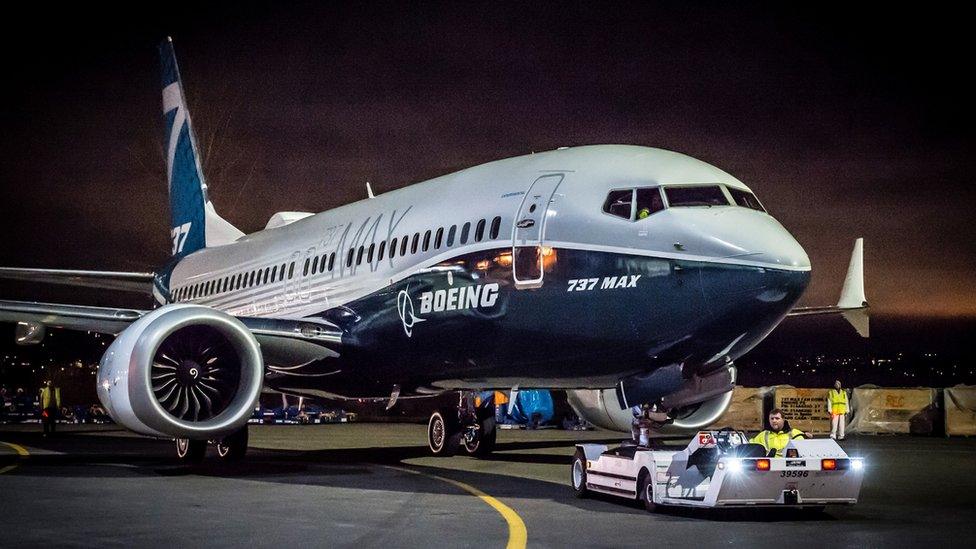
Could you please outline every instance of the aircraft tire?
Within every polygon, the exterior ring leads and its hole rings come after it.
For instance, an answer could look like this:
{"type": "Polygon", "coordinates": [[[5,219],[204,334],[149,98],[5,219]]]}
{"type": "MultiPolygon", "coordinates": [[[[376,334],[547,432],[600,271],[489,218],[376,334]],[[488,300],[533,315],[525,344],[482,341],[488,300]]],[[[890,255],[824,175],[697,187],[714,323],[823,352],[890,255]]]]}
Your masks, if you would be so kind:
{"type": "Polygon", "coordinates": [[[178,460],[186,464],[197,464],[203,461],[206,453],[207,445],[207,441],[201,440],[196,440],[181,438],[175,439],[176,453],[178,460]]]}
{"type": "Polygon", "coordinates": [[[434,456],[447,457],[456,454],[461,444],[462,433],[457,419],[457,413],[452,410],[440,409],[432,413],[428,423],[427,439],[429,448],[434,456]]]}
{"type": "Polygon", "coordinates": [[[494,450],[497,438],[497,430],[494,417],[488,417],[480,421],[479,435],[476,440],[471,443],[464,441],[464,447],[468,454],[474,457],[483,458],[489,456],[494,450]]]}
{"type": "Polygon", "coordinates": [[[242,459],[246,453],[248,445],[248,428],[246,424],[243,428],[215,442],[218,457],[225,461],[234,461],[242,459]]]}

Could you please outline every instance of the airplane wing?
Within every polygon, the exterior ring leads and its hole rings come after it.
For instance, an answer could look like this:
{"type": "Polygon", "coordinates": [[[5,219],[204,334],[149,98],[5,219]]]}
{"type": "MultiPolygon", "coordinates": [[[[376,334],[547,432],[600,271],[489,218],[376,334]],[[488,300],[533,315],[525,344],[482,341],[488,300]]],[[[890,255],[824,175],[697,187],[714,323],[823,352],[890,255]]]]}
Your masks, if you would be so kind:
{"type": "Polygon", "coordinates": [[[48,327],[82,330],[87,330],[116,335],[142,316],[146,311],[130,309],[120,309],[72,305],[0,300],[0,321],[13,322],[25,324],[32,323],[48,327]]]}
{"type": "MultiPolygon", "coordinates": [[[[108,334],[117,335],[149,311],[46,303],[0,300],[0,322],[18,322],[17,342],[26,345],[40,342],[43,338],[46,327],[93,331],[108,334]]],[[[261,346],[267,362],[279,364],[302,363],[328,356],[335,356],[342,344],[342,330],[337,326],[321,319],[302,319],[298,320],[251,317],[236,317],[254,334],[261,346]]]]}
{"type": "Polygon", "coordinates": [[[152,295],[153,273],[141,272],[90,271],[82,270],[48,269],[18,268],[0,267],[0,279],[15,280],[104,289],[152,295]]]}
{"type": "Polygon", "coordinates": [[[786,317],[834,314],[840,314],[849,322],[862,337],[869,337],[869,327],[868,304],[865,294],[863,268],[863,238],[858,238],[855,243],[847,273],[840,298],[835,306],[803,307],[795,308],[788,313],[786,317]]]}

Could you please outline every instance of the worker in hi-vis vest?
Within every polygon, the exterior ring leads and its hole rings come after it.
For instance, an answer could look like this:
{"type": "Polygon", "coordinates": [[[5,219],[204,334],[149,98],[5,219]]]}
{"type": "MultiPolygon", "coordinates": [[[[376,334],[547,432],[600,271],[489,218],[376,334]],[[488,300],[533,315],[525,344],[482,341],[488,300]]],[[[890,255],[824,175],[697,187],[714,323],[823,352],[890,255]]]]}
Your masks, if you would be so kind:
{"type": "Polygon", "coordinates": [[[843,388],[840,380],[836,380],[833,388],[828,391],[828,396],[827,401],[828,410],[831,415],[831,438],[842,440],[845,438],[846,417],[848,410],[848,398],[846,390],[843,388]]]}
{"type": "Polygon", "coordinates": [[[46,380],[40,391],[39,397],[40,403],[44,437],[55,432],[56,421],[60,408],[61,403],[60,394],[60,388],[53,385],[52,381],[46,380]]]}
{"type": "Polygon", "coordinates": [[[760,432],[750,440],[750,443],[759,444],[765,448],[769,457],[783,457],[783,453],[790,440],[810,438],[810,435],[798,429],[792,428],[782,412],[778,407],[770,411],[768,418],[769,429],[760,432]]]}

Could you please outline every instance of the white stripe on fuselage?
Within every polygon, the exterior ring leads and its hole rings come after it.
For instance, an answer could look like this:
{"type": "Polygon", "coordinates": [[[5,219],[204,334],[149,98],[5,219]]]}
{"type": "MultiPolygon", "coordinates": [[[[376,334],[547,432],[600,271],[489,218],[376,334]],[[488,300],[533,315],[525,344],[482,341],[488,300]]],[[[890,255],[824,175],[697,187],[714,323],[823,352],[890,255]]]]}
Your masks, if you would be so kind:
{"type": "MultiPolygon", "coordinates": [[[[370,269],[371,265],[363,263],[354,275],[336,276],[337,271],[302,276],[305,256],[301,256],[296,263],[296,273],[293,279],[221,294],[192,301],[219,309],[238,316],[301,318],[360,299],[436,266],[455,257],[492,249],[510,249],[510,239],[499,239],[452,247],[418,264],[400,270],[380,267],[361,276],[358,271],[370,269]],[[298,287],[289,299],[289,284],[298,287]]],[[[650,258],[692,261],[710,264],[758,267],[791,271],[809,271],[809,268],[782,267],[760,262],[707,257],[688,254],[674,254],[620,247],[564,242],[548,242],[544,245],[556,249],[570,249],[650,258]]],[[[289,262],[293,259],[289,256],[276,262],[265,262],[232,272],[246,271],[289,262]]],[[[343,262],[348,250],[341,253],[343,262]]],[[[231,276],[229,272],[215,277],[231,276]]],[[[388,265],[388,258],[380,262],[388,265]]],[[[336,251],[338,264],[340,253],[336,251]]]]}

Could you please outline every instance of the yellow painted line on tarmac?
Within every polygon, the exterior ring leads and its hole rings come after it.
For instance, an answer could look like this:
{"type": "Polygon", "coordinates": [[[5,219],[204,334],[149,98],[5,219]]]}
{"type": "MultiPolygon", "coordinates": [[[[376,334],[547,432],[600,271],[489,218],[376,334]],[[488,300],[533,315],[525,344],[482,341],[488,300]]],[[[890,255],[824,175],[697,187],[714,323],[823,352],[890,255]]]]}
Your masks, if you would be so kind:
{"type": "MultiPolygon", "coordinates": [[[[28,457],[30,455],[28,451],[23,447],[17,444],[0,441],[0,444],[3,444],[13,449],[17,453],[20,458],[28,457]]],[[[6,466],[0,469],[0,474],[6,473],[16,468],[20,464],[16,464],[6,466]]]]}
{"type": "Polygon", "coordinates": [[[460,481],[404,467],[383,465],[388,468],[434,479],[451,484],[479,498],[497,511],[504,519],[508,525],[509,535],[506,549],[525,549],[527,541],[527,533],[525,525],[520,516],[512,509],[500,501],[475,487],[460,481]]]}

